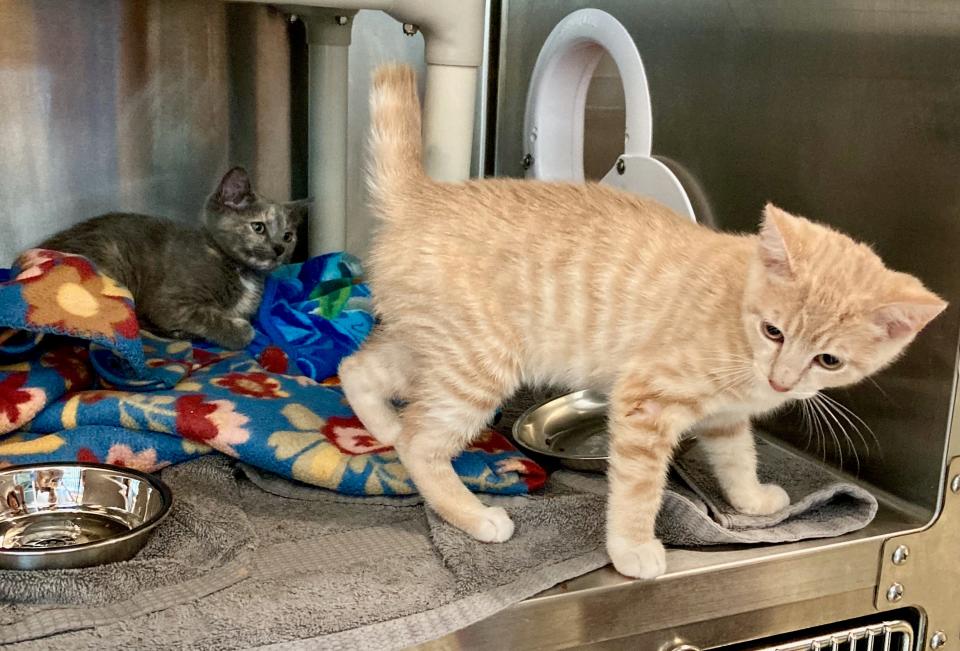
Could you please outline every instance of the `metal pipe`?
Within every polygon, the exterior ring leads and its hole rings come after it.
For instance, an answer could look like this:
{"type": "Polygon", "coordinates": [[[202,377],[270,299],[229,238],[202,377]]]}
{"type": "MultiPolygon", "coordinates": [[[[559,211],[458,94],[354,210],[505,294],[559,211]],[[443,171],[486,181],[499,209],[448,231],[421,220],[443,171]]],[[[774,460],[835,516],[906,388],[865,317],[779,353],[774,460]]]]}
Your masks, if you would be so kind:
{"type": "MultiPolygon", "coordinates": [[[[424,35],[426,47],[425,57],[427,64],[479,67],[482,62],[485,0],[300,0],[282,5],[284,9],[297,13],[302,13],[302,7],[320,7],[354,11],[367,9],[384,11],[402,23],[415,25],[424,35]]],[[[236,0],[243,2],[270,4],[267,0],[236,0]]]]}
{"type": "Polygon", "coordinates": [[[424,165],[427,173],[434,179],[442,181],[460,181],[469,178],[470,174],[478,67],[471,67],[427,64],[426,87],[424,102],[423,139],[424,165]]]}
{"type": "MultiPolygon", "coordinates": [[[[426,171],[434,178],[451,181],[463,180],[469,177],[475,112],[476,83],[483,52],[484,0],[313,0],[302,0],[286,7],[295,13],[308,14],[303,7],[327,7],[334,3],[341,9],[332,11],[334,15],[364,9],[382,10],[402,23],[414,25],[422,32],[425,40],[425,58],[428,65],[424,106],[423,130],[426,171]]],[[[330,109],[320,109],[321,103],[338,103],[346,101],[346,76],[342,86],[333,87],[331,72],[321,75],[313,70],[327,65],[321,60],[327,56],[344,57],[335,69],[345,70],[346,54],[322,44],[315,55],[311,44],[311,99],[316,109],[311,108],[311,125],[314,130],[317,118],[332,126],[332,121],[323,115],[330,109]],[[329,80],[331,86],[322,89],[317,87],[329,80]]],[[[314,186],[314,174],[327,175],[335,165],[331,161],[344,159],[316,159],[311,143],[311,187],[334,189],[334,183],[323,181],[314,186]]],[[[264,2],[264,0],[239,0],[249,2],[264,2]]],[[[323,200],[333,202],[333,197],[323,200]]]]}
{"type": "Polygon", "coordinates": [[[347,104],[348,64],[354,11],[323,9],[308,9],[300,13],[306,24],[309,49],[309,195],[313,199],[316,218],[308,221],[308,249],[311,256],[344,249],[346,244],[347,144],[348,108],[347,104]]]}

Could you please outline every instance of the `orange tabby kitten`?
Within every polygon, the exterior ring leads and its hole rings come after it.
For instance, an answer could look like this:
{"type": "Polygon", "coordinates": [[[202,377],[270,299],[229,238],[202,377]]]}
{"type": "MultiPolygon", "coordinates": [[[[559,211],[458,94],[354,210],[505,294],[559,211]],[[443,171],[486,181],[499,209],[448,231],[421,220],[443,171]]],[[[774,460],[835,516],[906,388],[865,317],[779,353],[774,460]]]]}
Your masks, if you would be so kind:
{"type": "Polygon", "coordinates": [[[485,507],[459,480],[449,461],[482,429],[500,403],[523,383],[559,383],[578,388],[595,388],[609,395],[610,451],[607,550],[617,570],[630,577],[655,577],[665,571],[665,553],[653,530],[672,450],[683,432],[697,432],[730,504],[746,514],[770,514],[790,502],[782,488],[758,482],[750,418],[827,388],[853,384],[890,363],[947,304],[911,276],[889,270],[870,249],[833,230],[767,205],[759,236],[718,233],[686,221],[658,203],[596,184],[581,185],[500,179],[451,184],[429,180],[421,167],[420,120],[414,73],[406,67],[390,66],[377,71],[372,94],[372,188],[376,208],[383,219],[370,262],[370,280],[382,324],[358,353],[341,363],[340,374],[346,395],[361,420],[380,441],[393,444],[425,500],[442,517],[481,541],[507,541],[514,524],[502,508],[485,507]],[[409,403],[400,413],[391,406],[392,397],[409,403]]]}

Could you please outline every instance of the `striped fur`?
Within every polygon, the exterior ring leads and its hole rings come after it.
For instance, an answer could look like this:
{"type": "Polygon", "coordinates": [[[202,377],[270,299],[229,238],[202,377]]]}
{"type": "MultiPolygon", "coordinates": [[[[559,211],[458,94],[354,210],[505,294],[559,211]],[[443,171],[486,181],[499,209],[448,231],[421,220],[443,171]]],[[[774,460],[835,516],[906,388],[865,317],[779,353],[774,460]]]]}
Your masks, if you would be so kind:
{"type": "Polygon", "coordinates": [[[682,431],[699,430],[731,504],[745,512],[768,513],[787,505],[784,491],[758,482],[749,418],[824,388],[853,383],[892,361],[945,304],[913,277],[891,271],[866,247],[831,229],[767,206],[760,236],[723,234],[687,222],[658,203],[595,184],[580,185],[497,179],[450,184],[431,181],[420,166],[420,122],[414,74],[407,67],[387,66],[376,73],[372,95],[372,196],[382,220],[368,267],[381,327],[359,352],[342,363],[340,374],[349,401],[375,436],[394,445],[425,499],[441,516],[482,541],[503,541],[511,536],[514,525],[502,509],[485,507],[457,478],[449,462],[485,424],[501,401],[524,383],[550,383],[602,390],[610,396],[611,453],[607,548],[618,571],[631,576],[652,578],[665,570],[664,552],[653,530],[671,452],[682,431]],[[845,361],[841,370],[829,371],[811,362],[819,353],[831,353],[845,361]],[[779,326],[786,335],[782,344],[764,336],[764,320],[779,326]],[[398,413],[390,398],[403,398],[409,405],[398,413]]]}

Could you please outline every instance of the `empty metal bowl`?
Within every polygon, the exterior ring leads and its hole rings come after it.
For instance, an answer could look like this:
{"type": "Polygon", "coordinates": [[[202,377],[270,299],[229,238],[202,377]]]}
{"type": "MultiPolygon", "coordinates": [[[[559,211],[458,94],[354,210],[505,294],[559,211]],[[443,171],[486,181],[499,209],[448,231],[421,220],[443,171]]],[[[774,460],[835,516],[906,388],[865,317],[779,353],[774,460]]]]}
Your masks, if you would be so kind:
{"type": "Polygon", "coordinates": [[[606,397],[591,391],[580,391],[556,398],[530,408],[519,417],[512,427],[513,437],[520,446],[535,453],[555,458],[563,465],[572,469],[603,472],[606,468],[608,453],[607,407],[606,397]]]}
{"type": "Polygon", "coordinates": [[[0,471],[0,569],[58,569],[83,567],[130,559],[141,549],[154,529],[168,513],[172,504],[172,495],[167,486],[157,478],[138,471],[96,464],[62,463],[9,467],[0,471]]]}

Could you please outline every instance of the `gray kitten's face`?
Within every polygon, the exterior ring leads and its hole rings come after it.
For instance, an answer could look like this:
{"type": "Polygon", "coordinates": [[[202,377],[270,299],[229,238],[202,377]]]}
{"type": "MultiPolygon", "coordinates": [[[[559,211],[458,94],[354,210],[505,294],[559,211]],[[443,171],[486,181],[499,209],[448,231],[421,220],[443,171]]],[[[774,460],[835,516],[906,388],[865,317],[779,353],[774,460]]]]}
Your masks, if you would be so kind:
{"type": "Polygon", "coordinates": [[[261,198],[252,191],[248,174],[241,168],[234,168],[223,177],[217,189],[207,201],[204,217],[204,225],[222,250],[233,259],[250,268],[264,272],[268,272],[289,261],[297,242],[297,229],[304,216],[307,207],[305,202],[278,203],[261,198]]]}

